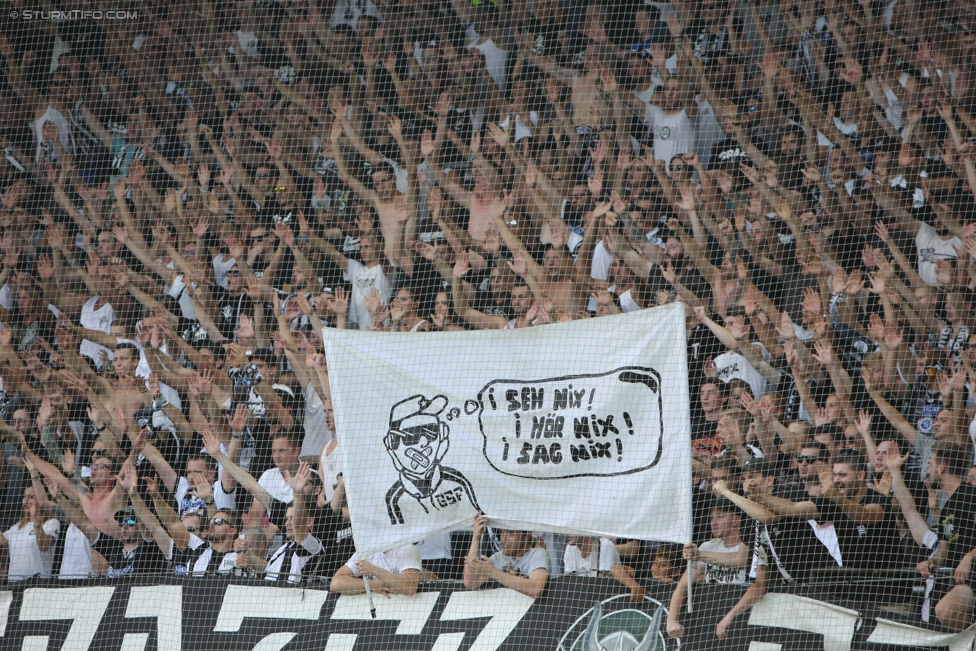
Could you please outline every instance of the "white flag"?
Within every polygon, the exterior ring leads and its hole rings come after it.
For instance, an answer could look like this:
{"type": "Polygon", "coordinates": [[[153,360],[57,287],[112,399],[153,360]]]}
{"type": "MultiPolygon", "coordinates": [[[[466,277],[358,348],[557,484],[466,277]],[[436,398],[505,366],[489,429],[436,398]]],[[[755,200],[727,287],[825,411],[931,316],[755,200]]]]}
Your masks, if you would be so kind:
{"type": "Polygon", "coordinates": [[[674,304],[649,310],[519,330],[429,333],[390,333],[325,329],[324,339],[340,451],[356,547],[361,554],[383,551],[443,532],[468,527],[479,508],[499,527],[685,543],[691,540],[691,450],[684,305],[674,304]]]}

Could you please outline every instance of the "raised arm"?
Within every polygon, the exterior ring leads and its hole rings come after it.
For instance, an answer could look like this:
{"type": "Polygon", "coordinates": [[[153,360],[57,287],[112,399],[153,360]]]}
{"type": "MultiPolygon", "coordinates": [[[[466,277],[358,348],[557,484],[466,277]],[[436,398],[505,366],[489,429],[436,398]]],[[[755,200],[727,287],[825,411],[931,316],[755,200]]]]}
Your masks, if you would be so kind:
{"type": "MultiPolygon", "coordinates": [[[[213,432],[203,432],[202,436],[207,452],[222,468],[224,472],[229,474],[259,502],[263,505],[265,509],[270,510],[276,501],[258,482],[253,476],[242,468],[221,451],[219,441],[213,432]]],[[[242,409],[247,411],[247,405],[239,404],[237,408],[238,412],[242,409]]]]}
{"type": "Polygon", "coordinates": [[[891,424],[897,430],[914,446],[916,445],[917,431],[902,415],[899,410],[893,407],[883,396],[877,388],[865,381],[865,386],[869,394],[885,417],[891,424]]]}
{"type": "Polygon", "coordinates": [[[341,147],[339,140],[342,124],[334,121],[330,136],[332,151],[335,158],[337,170],[343,183],[350,187],[355,193],[368,200],[375,206],[378,201],[378,197],[375,192],[366,187],[361,181],[349,172],[347,164],[343,156],[341,147]]]}
{"type": "Polygon", "coordinates": [[[886,458],[886,465],[892,479],[892,490],[911,533],[913,539],[917,545],[931,549],[938,543],[938,536],[930,530],[929,526],[916,508],[915,499],[906,485],[901,471],[901,467],[909,456],[907,452],[904,456],[890,455],[886,458]]]}
{"type": "Polygon", "coordinates": [[[124,464],[120,481],[121,485],[125,489],[136,516],[150,534],[157,546],[167,557],[171,556],[174,541],[160,522],[145,503],[140,494],[138,488],[139,478],[134,465],[131,459],[124,464]]]}

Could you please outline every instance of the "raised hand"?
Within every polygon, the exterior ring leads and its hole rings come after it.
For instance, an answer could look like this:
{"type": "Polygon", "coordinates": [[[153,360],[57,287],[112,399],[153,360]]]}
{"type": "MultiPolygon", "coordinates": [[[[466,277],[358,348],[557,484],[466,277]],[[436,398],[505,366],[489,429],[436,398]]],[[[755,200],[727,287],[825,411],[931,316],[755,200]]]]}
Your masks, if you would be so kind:
{"type": "Polygon", "coordinates": [[[458,254],[453,270],[453,276],[456,278],[462,278],[470,271],[469,256],[466,250],[458,254]]]}
{"type": "Polygon", "coordinates": [[[802,304],[803,308],[808,310],[809,312],[817,314],[822,314],[823,312],[819,293],[811,287],[804,288],[802,304]]]}
{"type": "Polygon", "coordinates": [[[761,419],[765,422],[768,421],[768,416],[763,413],[760,401],[747,393],[743,393],[740,398],[740,402],[743,408],[755,418],[761,419]]]}
{"type": "Polygon", "coordinates": [[[122,470],[118,476],[118,484],[130,494],[138,488],[138,476],[134,465],[131,459],[127,459],[123,465],[122,470]]]}
{"type": "Polygon", "coordinates": [[[818,340],[814,342],[816,354],[814,356],[816,360],[825,366],[831,364],[834,360],[832,348],[829,342],[822,342],[818,340]]]}
{"type": "Polygon", "coordinates": [[[450,91],[443,91],[438,98],[437,104],[434,107],[434,114],[439,117],[445,117],[449,114],[451,102],[450,91]]]}
{"type": "Polygon", "coordinates": [[[598,141],[596,148],[590,148],[589,152],[595,166],[602,166],[608,154],[609,148],[609,144],[607,140],[601,137],[598,141]]]}
{"type": "Polygon", "coordinates": [[[201,433],[201,436],[208,455],[215,457],[221,453],[221,447],[220,440],[211,428],[208,428],[201,433]]]}
{"type": "Polygon", "coordinates": [[[238,403],[232,416],[228,416],[227,419],[228,424],[234,432],[243,432],[247,426],[251,415],[251,412],[245,403],[238,403]]]}
{"type": "Polygon", "coordinates": [[[776,330],[777,334],[785,341],[792,342],[796,336],[794,326],[789,314],[785,310],[781,312],[781,317],[779,325],[777,325],[776,330]]]}
{"type": "Polygon", "coordinates": [[[844,293],[847,280],[846,273],[842,267],[838,267],[833,271],[832,278],[832,291],[836,294],[844,293]]]}
{"type": "Polygon", "coordinates": [[[601,167],[597,166],[594,171],[593,176],[587,180],[587,186],[590,192],[594,197],[599,198],[603,189],[603,172],[601,167]]]}
{"type": "MultiPolygon", "coordinates": [[[[674,284],[676,277],[675,269],[670,259],[660,266],[660,271],[664,279],[670,284],[674,284]]],[[[702,314],[704,314],[704,308],[702,308],[702,314]]],[[[696,311],[696,317],[697,315],[697,309],[696,311]]]]}
{"type": "Polygon", "coordinates": [[[423,158],[428,158],[435,150],[435,145],[430,129],[425,129],[422,134],[421,139],[421,154],[423,158]]]}
{"type": "Polygon", "coordinates": [[[369,314],[373,315],[379,312],[382,307],[382,296],[379,290],[374,287],[370,291],[365,300],[367,310],[369,314]]]}
{"type": "Polygon", "coordinates": [[[191,482],[195,495],[209,503],[213,498],[213,486],[203,475],[195,474],[190,476],[191,482]]]}
{"type": "Polygon", "coordinates": [[[506,147],[510,139],[510,135],[507,129],[505,129],[494,123],[489,123],[488,127],[491,136],[496,143],[502,148],[506,147]]]}
{"type": "Polygon", "coordinates": [[[341,315],[345,315],[348,309],[348,299],[346,294],[346,290],[342,287],[337,287],[332,297],[327,300],[327,305],[330,311],[337,316],[341,315]]]}
{"type": "Polygon", "coordinates": [[[524,276],[527,272],[527,265],[524,257],[520,254],[513,254],[513,260],[507,263],[512,272],[519,276],[524,276]]]}
{"type": "Polygon", "coordinates": [[[299,469],[293,474],[286,470],[281,473],[283,477],[292,489],[295,494],[303,494],[311,476],[311,467],[307,462],[303,461],[299,464],[299,469]]]}

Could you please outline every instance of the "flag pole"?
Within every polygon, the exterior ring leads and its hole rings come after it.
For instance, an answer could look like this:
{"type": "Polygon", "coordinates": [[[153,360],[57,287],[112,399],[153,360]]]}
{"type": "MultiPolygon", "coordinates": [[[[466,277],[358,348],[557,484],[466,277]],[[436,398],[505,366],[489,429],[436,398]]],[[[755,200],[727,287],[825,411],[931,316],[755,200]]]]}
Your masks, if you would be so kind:
{"type": "Polygon", "coordinates": [[[368,603],[370,611],[371,618],[375,620],[377,616],[376,614],[376,610],[372,595],[368,577],[365,575],[362,576],[363,580],[368,603]]]}

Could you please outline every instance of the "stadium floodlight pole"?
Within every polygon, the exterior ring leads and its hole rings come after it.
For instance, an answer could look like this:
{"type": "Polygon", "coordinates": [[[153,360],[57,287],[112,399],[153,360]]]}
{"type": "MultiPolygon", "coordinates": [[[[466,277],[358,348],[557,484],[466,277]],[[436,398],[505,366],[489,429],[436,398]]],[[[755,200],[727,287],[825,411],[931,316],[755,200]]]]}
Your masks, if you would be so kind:
{"type": "Polygon", "coordinates": [[[371,619],[376,619],[376,608],[373,599],[370,586],[368,577],[364,573],[363,578],[367,600],[369,606],[371,619]]]}

